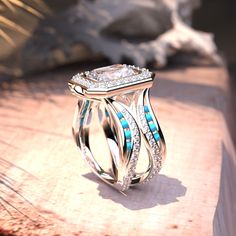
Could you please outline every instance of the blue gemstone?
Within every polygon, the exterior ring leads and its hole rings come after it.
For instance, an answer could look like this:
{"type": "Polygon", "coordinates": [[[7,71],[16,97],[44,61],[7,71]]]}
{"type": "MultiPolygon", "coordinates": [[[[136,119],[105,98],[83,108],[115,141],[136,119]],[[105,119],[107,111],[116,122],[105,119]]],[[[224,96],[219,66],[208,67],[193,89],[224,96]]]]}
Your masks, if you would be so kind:
{"type": "Polygon", "coordinates": [[[157,129],[155,124],[153,123],[149,123],[149,126],[152,132],[156,131],[157,129]]]}
{"type": "Polygon", "coordinates": [[[155,132],[157,133],[154,133],[154,138],[157,142],[158,141],[160,140],[160,136],[159,133],[155,132]]]}
{"type": "Polygon", "coordinates": [[[89,105],[89,101],[86,101],[86,102],[82,111],[82,115],[83,117],[86,113],[87,109],[89,105]]]}
{"type": "Polygon", "coordinates": [[[132,145],[131,142],[127,142],[126,145],[127,150],[131,151],[130,150],[132,149],[132,145]]]}
{"type": "Polygon", "coordinates": [[[129,130],[125,130],[124,134],[125,132],[125,136],[127,139],[131,139],[131,131],[129,130]]]}
{"type": "Polygon", "coordinates": [[[105,113],[106,117],[109,117],[109,114],[107,110],[105,110],[105,113]]]}
{"type": "Polygon", "coordinates": [[[84,118],[82,117],[80,120],[80,126],[82,126],[84,122],[84,118]]]}
{"type": "Polygon", "coordinates": [[[120,112],[118,112],[117,115],[119,119],[120,119],[124,118],[122,113],[120,112]]]}
{"type": "Polygon", "coordinates": [[[149,123],[149,121],[152,121],[152,117],[150,113],[146,113],[145,115],[146,117],[146,119],[149,123]]]}
{"type": "Polygon", "coordinates": [[[122,120],[121,123],[122,127],[125,128],[129,128],[128,122],[126,120],[122,120]]]}
{"type": "Polygon", "coordinates": [[[148,106],[144,106],[144,110],[146,113],[150,111],[149,110],[148,106]]]}

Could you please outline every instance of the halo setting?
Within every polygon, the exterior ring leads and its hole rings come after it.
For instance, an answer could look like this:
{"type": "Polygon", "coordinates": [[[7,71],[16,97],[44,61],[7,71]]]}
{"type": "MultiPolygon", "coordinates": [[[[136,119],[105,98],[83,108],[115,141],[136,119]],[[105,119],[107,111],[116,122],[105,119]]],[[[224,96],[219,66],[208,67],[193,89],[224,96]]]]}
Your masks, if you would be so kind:
{"type": "Polygon", "coordinates": [[[150,84],[150,88],[154,78],[154,73],[150,72],[147,68],[141,68],[130,65],[122,64],[117,64],[115,65],[108,66],[81,73],[79,73],[72,77],[69,83],[71,90],[75,90],[80,93],[80,91],[84,94],[96,96],[106,95],[111,95],[110,93],[120,89],[132,86],[132,89],[139,88],[140,85],[144,83],[146,84],[150,84]]]}

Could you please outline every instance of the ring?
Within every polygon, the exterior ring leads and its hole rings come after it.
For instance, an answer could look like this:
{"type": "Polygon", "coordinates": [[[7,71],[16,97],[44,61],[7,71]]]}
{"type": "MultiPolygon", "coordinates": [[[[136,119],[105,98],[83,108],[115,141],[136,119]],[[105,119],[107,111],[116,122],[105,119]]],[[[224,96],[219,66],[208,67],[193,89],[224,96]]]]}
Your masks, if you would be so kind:
{"type": "Polygon", "coordinates": [[[150,104],[149,95],[149,90],[153,83],[155,75],[147,69],[136,67],[132,65],[118,64],[96,69],[75,75],[68,83],[71,93],[79,98],[74,117],[72,130],[74,138],[82,156],[95,174],[105,182],[122,192],[126,190],[131,186],[147,182],[160,171],[165,157],[166,148],[164,138],[161,129],[150,104]]]}

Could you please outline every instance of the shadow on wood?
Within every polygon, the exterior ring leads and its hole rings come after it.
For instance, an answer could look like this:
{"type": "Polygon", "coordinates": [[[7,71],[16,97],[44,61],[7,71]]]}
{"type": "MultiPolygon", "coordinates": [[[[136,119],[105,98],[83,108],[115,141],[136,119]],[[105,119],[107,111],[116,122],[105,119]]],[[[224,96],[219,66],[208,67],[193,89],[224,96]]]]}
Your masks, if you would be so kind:
{"type": "Polygon", "coordinates": [[[166,175],[159,175],[153,179],[151,183],[148,183],[144,185],[138,186],[133,187],[127,191],[127,196],[120,193],[116,190],[104,183],[96,176],[92,173],[89,173],[82,176],[88,179],[96,182],[100,185],[98,185],[99,194],[102,198],[106,199],[110,199],[115,202],[121,204],[125,207],[131,210],[137,210],[155,207],[155,206],[160,205],[164,205],[179,201],[178,200],[177,197],[183,197],[186,193],[187,189],[182,183],[182,182],[177,179],[165,176],[166,175]]]}

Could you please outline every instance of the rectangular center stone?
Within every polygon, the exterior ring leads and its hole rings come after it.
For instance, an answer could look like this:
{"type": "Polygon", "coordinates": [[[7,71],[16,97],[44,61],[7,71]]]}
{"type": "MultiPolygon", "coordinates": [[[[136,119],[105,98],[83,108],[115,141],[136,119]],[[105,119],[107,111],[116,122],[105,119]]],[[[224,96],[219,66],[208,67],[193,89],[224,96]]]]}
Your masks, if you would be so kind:
{"type": "Polygon", "coordinates": [[[119,64],[115,64],[117,65],[113,65],[100,68],[96,69],[91,71],[91,75],[90,79],[100,82],[104,82],[111,81],[139,74],[140,72],[137,70],[133,68],[129,67],[125,65],[119,64]]]}

